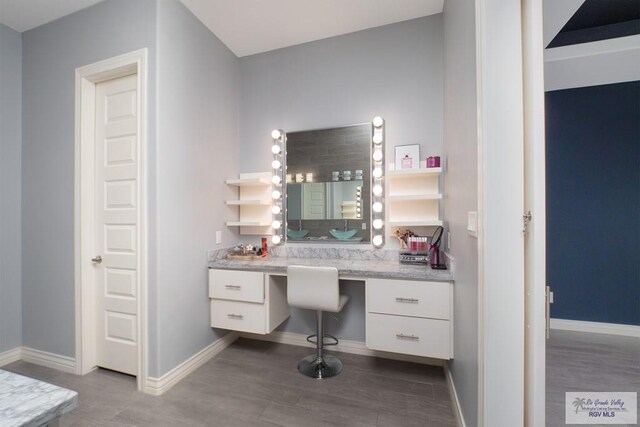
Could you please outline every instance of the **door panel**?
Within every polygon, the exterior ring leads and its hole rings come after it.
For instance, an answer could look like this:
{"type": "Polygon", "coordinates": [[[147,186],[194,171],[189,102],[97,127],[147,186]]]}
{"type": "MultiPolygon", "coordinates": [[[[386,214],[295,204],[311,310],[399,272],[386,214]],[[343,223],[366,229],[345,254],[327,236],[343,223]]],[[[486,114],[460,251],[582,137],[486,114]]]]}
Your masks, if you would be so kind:
{"type": "Polygon", "coordinates": [[[138,375],[137,346],[138,304],[136,291],[138,280],[137,264],[138,260],[138,213],[137,209],[138,167],[136,155],[138,142],[137,127],[137,77],[133,75],[100,83],[96,87],[95,214],[95,253],[101,255],[102,263],[94,264],[96,271],[96,359],[99,366],[134,375],[138,375]]]}

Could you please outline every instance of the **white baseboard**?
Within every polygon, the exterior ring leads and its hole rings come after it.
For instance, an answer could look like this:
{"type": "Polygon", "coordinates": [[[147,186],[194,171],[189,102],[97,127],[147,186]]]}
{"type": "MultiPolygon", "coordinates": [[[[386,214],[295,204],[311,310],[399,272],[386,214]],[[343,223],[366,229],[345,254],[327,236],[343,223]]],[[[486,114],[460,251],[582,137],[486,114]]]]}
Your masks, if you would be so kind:
{"type": "Polygon", "coordinates": [[[237,332],[229,332],[228,334],[211,344],[192,356],[188,359],[159,378],[147,377],[146,386],[143,391],[147,394],[155,396],[160,396],[180,381],[203,365],[235,341],[238,337],[237,332]]]}
{"type": "MultiPolygon", "coordinates": [[[[364,342],[339,339],[339,345],[328,347],[327,350],[366,356],[383,358],[402,361],[440,366],[445,366],[445,361],[438,359],[402,354],[378,351],[367,348],[364,342]]],[[[307,335],[289,332],[275,331],[267,335],[245,333],[240,333],[240,336],[251,339],[274,342],[284,344],[314,348],[315,345],[306,341],[307,335]]]]}
{"type": "Polygon", "coordinates": [[[449,387],[449,391],[454,408],[454,415],[455,413],[457,423],[459,427],[466,427],[466,425],[457,393],[453,379],[449,370],[447,364],[445,364],[444,369],[445,369],[445,373],[449,387]]]}
{"type": "Polygon", "coordinates": [[[23,361],[47,367],[74,374],[76,373],[76,362],[75,358],[69,357],[47,352],[26,347],[21,347],[21,358],[23,361]]]}
{"type": "Polygon", "coordinates": [[[0,367],[21,360],[22,351],[21,347],[17,347],[0,353],[0,367]]]}
{"type": "Polygon", "coordinates": [[[640,337],[640,326],[632,325],[617,324],[596,322],[583,321],[560,319],[551,319],[550,325],[552,329],[572,331],[615,335],[633,337],[640,337]]]}

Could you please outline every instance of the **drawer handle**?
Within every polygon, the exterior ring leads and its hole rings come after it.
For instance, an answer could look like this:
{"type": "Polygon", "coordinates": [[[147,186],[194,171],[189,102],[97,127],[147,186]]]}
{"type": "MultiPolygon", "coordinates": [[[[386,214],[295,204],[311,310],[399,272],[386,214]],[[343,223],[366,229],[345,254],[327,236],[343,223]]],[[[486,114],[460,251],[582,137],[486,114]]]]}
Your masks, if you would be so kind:
{"type": "Polygon", "coordinates": [[[241,286],[239,285],[225,285],[226,290],[227,289],[234,290],[240,290],[241,288],[241,286]]]}
{"type": "Polygon", "coordinates": [[[399,339],[415,341],[419,341],[419,337],[412,334],[413,335],[408,335],[400,333],[401,334],[396,334],[396,337],[399,339]]]}
{"type": "Polygon", "coordinates": [[[396,302],[405,303],[418,303],[420,299],[412,298],[396,297],[396,302]]]}
{"type": "Polygon", "coordinates": [[[239,314],[227,314],[227,317],[231,319],[243,319],[243,315],[239,314]]]}

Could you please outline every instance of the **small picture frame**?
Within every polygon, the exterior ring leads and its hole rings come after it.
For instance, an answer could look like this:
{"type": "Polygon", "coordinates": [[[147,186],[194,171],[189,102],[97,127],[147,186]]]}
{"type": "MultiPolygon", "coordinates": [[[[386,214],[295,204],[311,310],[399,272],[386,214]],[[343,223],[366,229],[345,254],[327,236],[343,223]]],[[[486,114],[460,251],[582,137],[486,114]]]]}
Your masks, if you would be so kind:
{"type": "Polygon", "coordinates": [[[417,143],[412,145],[405,145],[395,146],[395,170],[412,169],[420,169],[420,147],[417,143]]]}

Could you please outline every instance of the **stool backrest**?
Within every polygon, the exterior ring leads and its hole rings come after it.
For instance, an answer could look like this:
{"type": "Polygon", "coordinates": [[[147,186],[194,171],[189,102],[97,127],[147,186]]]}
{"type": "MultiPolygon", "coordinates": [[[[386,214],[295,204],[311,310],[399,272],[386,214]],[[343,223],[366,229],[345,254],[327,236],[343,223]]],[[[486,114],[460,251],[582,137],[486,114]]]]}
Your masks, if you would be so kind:
{"type": "Polygon", "coordinates": [[[298,266],[292,265],[287,267],[287,288],[288,302],[290,306],[308,309],[335,312],[339,310],[339,288],[338,269],[331,267],[298,266]]]}

